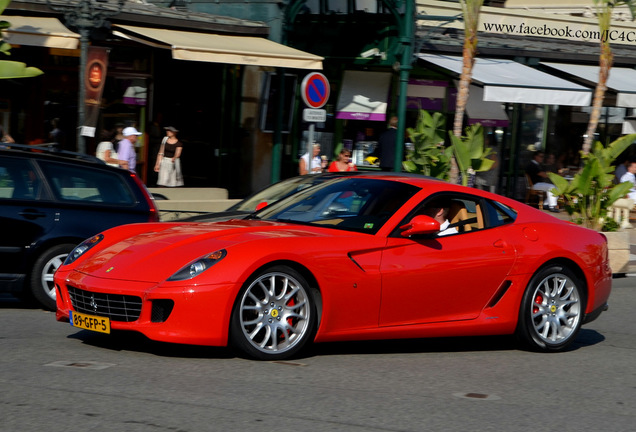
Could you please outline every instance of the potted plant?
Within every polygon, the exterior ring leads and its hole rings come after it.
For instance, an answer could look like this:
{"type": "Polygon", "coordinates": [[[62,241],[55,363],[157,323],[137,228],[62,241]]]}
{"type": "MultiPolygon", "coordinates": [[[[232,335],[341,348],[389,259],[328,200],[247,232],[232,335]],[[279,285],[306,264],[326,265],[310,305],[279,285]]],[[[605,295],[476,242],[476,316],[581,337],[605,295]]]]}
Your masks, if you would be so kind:
{"type": "Polygon", "coordinates": [[[403,167],[406,172],[417,173],[426,175],[438,178],[442,180],[448,180],[452,150],[444,148],[445,121],[443,115],[438,112],[431,114],[421,109],[414,129],[408,127],[407,132],[413,144],[413,151],[407,155],[407,160],[403,161],[403,167]]]}
{"type": "Polygon", "coordinates": [[[573,222],[597,231],[603,231],[607,238],[610,251],[610,264],[614,273],[623,273],[629,260],[629,237],[627,232],[619,231],[619,225],[613,219],[608,217],[608,209],[619,199],[624,197],[633,185],[629,182],[617,184],[614,181],[614,160],[636,140],[636,134],[630,134],[616,140],[605,147],[599,142],[595,143],[591,152],[583,155],[583,167],[570,181],[554,173],[548,173],[550,179],[555,186],[552,192],[562,198],[565,209],[573,222]]]}
{"type": "Polygon", "coordinates": [[[466,128],[466,136],[459,137],[449,133],[452,143],[451,147],[456,160],[463,186],[473,186],[475,175],[476,173],[490,170],[494,164],[496,162],[488,157],[492,154],[492,149],[485,146],[483,129],[480,124],[475,124],[466,128]]]}

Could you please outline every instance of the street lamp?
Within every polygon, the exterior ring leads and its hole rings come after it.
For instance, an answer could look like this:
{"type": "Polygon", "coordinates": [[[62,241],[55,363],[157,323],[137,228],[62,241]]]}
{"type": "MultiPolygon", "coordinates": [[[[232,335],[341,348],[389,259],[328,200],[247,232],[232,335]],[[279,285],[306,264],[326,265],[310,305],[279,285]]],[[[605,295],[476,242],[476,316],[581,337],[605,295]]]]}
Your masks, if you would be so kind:
{"type": "Polygon", "coordinates": [[[54,5],[53,0],[47,0],[47,4],[51,9],[64,15],[66,26],[77,28],[80,34],[80,62],[78,87],[79,91],[78,104],[77,152],[86,153],[86,147],[84,139],[81,129],[85,121],[85,93],[84,78],[88,52],[89,37],[92,29],[110,25],[107,19],[120,13],[124,7],[125,0],[85,0],[75,1],[71,0],[63,1],[56,1],[54,5]]]}

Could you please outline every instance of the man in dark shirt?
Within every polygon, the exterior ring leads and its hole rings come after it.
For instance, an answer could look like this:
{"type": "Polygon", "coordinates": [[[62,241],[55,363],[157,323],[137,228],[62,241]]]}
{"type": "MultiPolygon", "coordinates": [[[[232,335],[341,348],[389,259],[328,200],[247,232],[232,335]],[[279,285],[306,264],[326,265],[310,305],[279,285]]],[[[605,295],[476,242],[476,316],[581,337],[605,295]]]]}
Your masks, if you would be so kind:
{"type": "Polygon", "coordinates": [[[391,116],[389,123],[389,129],[380,136],[378,143],[378,149],[377,153],[380,160],[380,168],[384,171],[393,171],[395,163],[395,153],[397,134],[398,118],[395,116],[391,116]]]}

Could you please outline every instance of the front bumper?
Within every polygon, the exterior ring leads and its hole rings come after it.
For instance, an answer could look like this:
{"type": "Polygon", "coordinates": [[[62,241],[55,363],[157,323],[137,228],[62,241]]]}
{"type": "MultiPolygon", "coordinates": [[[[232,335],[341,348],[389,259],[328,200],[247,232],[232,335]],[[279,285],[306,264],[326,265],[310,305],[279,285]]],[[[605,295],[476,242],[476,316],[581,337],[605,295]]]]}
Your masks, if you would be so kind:
{"type": "Polygon", "coordinates": [[[167,342],[215,346],[227,346],[229,323],[236,292],[234,284],[180,285],[174,283],[157,285],[153,283],[99,278],[76,272],[58,272],[55,276],[57,295],[57,308],[56,317],[58,321],[68,321],[70,309],[75,311],[68,288],[73,289],[76,295],[79,290],[87,300],[79,311],[99,316],[111,316],[111,330],[137,331],[152,340],[167,342]],[[124,318],[112,315],[103,305],[103,298],[138,298],[140,307],[138,317],[124,318]],[[85,310],[88,304],[93,305],[93,310],[85,310]],[[92,297],[97,300],[92,303],[88,299],[92,297]]]}

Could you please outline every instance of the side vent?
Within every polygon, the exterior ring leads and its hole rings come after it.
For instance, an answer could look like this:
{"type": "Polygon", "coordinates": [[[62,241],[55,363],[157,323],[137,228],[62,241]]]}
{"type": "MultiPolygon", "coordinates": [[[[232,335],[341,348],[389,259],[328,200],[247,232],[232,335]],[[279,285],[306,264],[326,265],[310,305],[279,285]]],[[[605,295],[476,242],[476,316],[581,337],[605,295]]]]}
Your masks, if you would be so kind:
{"type": "Polygon", "coordinates": [[[511,280],[506,280],[500,287],[492,298],[490,302],[488,303],[487,308],[491,308],[495,306],[503,297],[512,284],[511,280]]]}
{"type": "Polygon", "coordinates": [[[166,321],[171,313],[175,303],[171,300],[166,299],[164,300],[152,300],[151,322],[156,323],[161,323],[166,321]]]}
{"type": "Polygon", "coordinates": [[[359,268],[364,272],[365,271],[360,265],[354,258],[351,254],[352,253],[348,253],[348,256],[351,261],[359,268]]]}

